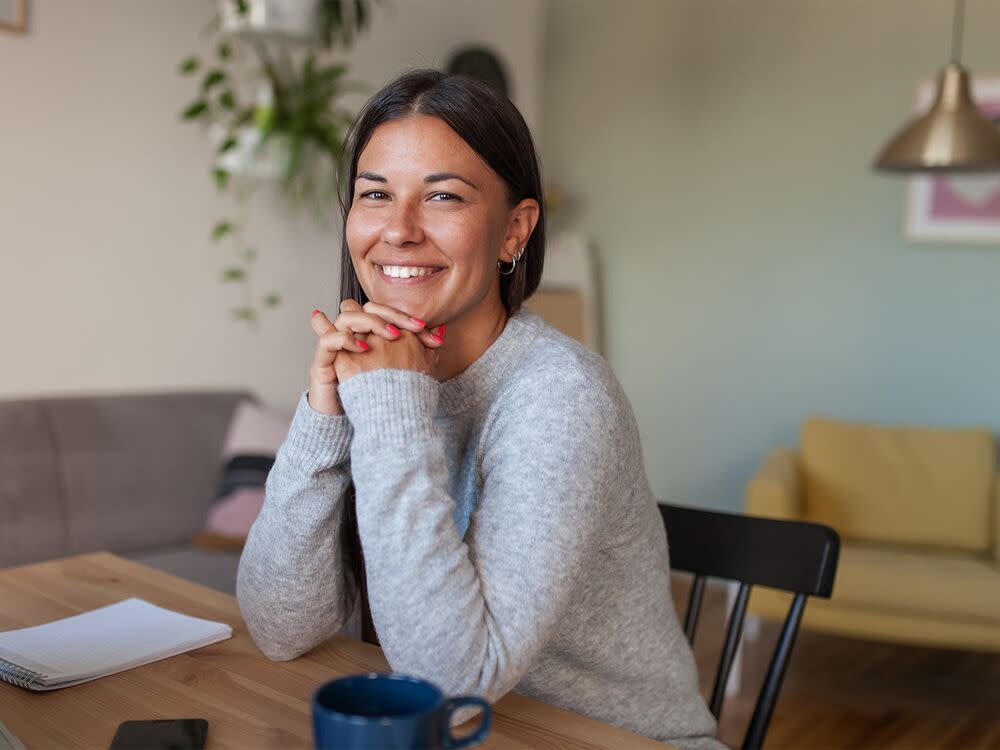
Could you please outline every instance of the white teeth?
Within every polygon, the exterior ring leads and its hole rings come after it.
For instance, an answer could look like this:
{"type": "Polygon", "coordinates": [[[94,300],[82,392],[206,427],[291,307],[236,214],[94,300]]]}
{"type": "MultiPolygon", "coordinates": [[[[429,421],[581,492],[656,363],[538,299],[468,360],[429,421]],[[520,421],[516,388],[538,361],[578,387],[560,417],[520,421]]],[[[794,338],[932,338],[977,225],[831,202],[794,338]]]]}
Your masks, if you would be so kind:
{"type": "Polygon", "coordinates": [[[433,272],[433,269],[425,267],[382,266],[382,270],[383,274],[394,278],[401,278],[420,277],[425,276],[433,272]]]}

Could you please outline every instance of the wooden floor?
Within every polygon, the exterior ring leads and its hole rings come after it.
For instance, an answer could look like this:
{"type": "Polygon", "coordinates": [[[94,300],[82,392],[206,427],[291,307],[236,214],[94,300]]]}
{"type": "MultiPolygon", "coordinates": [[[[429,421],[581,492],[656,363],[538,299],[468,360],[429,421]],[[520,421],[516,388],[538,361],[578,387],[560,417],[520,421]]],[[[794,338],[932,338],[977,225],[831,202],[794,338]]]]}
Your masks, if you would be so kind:
{"type": "MultiPolygon", "coordinates": [[[[1000,654],[978,653],[887,644],[828,635],[801,630],[764,747],[771,750],[819,748],[904,750],[1000,748],[1000,654]]],[[[745,652],[742,694],[729,698],[723,709],[719,737],[731,747],[739,748],[776,639],[779,625],[763,621],[759,636],[745,652]]],[[[705,608],[696,633],[695,652],[705,696],[709,694],[717,665],[724,625],[724,591],[711,588],[706,591],[705,608]]],[[[674,594],[680,616],[686,611],[687,579],[679,574],[674,576],[674,594]]]]}

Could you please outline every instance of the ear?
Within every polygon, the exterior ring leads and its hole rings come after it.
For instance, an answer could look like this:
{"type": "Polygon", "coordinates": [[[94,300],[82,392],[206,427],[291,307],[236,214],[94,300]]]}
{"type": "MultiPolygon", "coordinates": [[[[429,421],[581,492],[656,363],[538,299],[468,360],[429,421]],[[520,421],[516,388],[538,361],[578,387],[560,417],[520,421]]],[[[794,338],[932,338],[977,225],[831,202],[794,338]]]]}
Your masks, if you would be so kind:
{"type": "Polygon", "coordinates": [[[539,203],[535,199],[527,198],[511,209],[508,220],[507,233],[501,249],[499,259],[509,263],[520,251],[522,247],[526,245],[539,219],[540,213],[539,203]]]}

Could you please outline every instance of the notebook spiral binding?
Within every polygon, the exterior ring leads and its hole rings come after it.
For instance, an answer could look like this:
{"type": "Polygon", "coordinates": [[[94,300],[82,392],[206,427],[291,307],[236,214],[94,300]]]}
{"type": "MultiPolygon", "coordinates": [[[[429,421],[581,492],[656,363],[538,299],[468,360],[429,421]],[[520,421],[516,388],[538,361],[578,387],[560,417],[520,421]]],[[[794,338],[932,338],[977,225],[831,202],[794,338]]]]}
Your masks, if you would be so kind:
{"type": "Polygon", "coordinates": [[[17,686],[29,689],[37,689],[44,686],[47,678],[45,674],[24,668],[0,658],[0,679],[17,686]]]}

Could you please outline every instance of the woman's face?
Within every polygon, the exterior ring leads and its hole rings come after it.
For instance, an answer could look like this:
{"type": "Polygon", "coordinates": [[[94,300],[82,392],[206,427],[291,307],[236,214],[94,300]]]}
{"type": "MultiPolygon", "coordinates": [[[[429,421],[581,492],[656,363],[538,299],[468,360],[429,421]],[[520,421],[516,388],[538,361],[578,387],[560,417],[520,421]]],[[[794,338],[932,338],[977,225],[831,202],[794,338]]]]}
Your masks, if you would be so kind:
{"type": "Polygon", "coordinates": [[[519,238],[511,236],[513,207],[508,204],[504,182],[442,119],[426,115],[415,115],[379,125],[359,157],[353,202],[347,216],[346,235],[355,271],[368,298],[422,319],[432,325],[503,313],[496,262],[519,238]]]}

